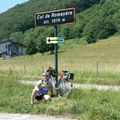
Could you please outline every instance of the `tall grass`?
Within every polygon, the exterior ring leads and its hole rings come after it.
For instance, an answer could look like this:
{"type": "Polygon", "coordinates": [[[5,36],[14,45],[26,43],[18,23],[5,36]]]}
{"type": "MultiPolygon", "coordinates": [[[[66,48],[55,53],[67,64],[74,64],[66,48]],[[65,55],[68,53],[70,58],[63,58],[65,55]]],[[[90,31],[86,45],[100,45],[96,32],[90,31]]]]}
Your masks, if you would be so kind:
{"type": "Polygon", "coordinates": [[[51,102],[44,103],[40,102],[39,104],[32,105],[30,104],[30,100],[31,92],[33,88],[33,86],[25,85],[19,83],[20,76],[18,76],[18,73],[12,72],[13,73],[6,72],[2,72],[1,70],[0,75],[0,112],[4,112],[21,113],[41,114],[53,115],[57,115],[68,116],[76,119],[85,120],[119,120],[120,118],[120,93],[118,92],[106,91],[86,90],[73,90],[69,96],[68,98],[59,98],[57,97],[53,98],[51,102]]]}
{"type": "Polygon", "coordinates": [[[80,115],[80,119],[93,120],[119,120],[120,118],[120,107],[118,107],[120,103],[119,99],[120,97],[120,96],[119,92],[112,92],[110,91],[106,92],[102,91],[102,92],[94,90],[90,90],[92,91],[75,91],[71,94],[70,99],[74,99],[75,100],[76,98],[76,103],[73,107],[72,105],[71,111],[72,110],[71,112],[78,115],[78,114],[80,115]]]}
{"type": "Polygon", "coordinates": [[[97,72],[99,73],[88,71],[82,71],[84,72],[80,71],[82,72],[75,72],[75,81],[73,82],[78,83],[94,84],[107,85],[120,85],[120,73],[112,72],[97,72]]]}

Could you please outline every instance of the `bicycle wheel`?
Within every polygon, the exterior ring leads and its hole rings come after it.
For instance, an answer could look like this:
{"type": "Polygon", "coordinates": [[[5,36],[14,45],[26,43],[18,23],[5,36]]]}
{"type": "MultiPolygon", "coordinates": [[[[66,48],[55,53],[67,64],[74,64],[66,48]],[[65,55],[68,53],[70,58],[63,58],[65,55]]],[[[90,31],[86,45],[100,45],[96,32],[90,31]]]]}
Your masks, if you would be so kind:
{"type": "Polygon", "coordinates": [[[71,82],[69,81],[65,81],[67,80],[62,79],[59,84],[59,92],[60,96],[66,97],[69,96],[70,93],[72,89],[71,84],[71,82]]]}

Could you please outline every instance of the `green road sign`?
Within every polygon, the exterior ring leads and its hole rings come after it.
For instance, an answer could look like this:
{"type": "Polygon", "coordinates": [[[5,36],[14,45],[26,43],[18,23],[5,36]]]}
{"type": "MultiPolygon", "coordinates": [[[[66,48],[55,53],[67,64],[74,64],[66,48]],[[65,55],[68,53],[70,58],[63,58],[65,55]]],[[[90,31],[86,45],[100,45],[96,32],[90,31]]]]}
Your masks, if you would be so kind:
{"type": "Polygon", "coordinates": [[[51,44],[64,43],[64,37],[47,37],[46,41],[48,43],[46,44],[51,44]]]}
{"type": "Polygon", "coordinates": [[[64,37],[58,37],[58,43],[59,43],[63,44],[64,42],[64,37]]]}

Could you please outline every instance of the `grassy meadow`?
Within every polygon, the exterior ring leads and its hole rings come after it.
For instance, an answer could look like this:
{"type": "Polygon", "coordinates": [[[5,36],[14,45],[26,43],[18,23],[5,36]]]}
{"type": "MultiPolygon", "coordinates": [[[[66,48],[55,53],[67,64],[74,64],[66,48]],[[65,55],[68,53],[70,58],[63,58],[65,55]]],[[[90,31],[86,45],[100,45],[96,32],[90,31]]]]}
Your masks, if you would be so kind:
{"type": "MultiPolygon", "coordinates": [[[[30,98],[32,90],[34,86],[30,85],[24,85],[19,83],[19,80],[27,79],[28,80],[35,80],[39,77],[40,73],[47,69],[48,66],[54,66],[54,55],[50,55],[47,53],[43,56],[40,54],[36,54],[32,56],[28,56],[16,57],[11,59],[5,60],[0,60],[0,112],[21,113],[41,114],[54,115],[59,115],[66,116],[74,118],[78,120],[120,120],[120,93],[112,91],[98,91],[94,89],[90,90],[73,90],[68,98],[62,98],[54,97],[51,102],[32,105],[30,103],[30,98]]],[[[75,78],[74,82],[79,83],[90,83],[97,84],[116,85],[120,85],[120,54],[119,56],[120,51],[119,47],[120,41],[120,37],[118,36],[116,37],[112,37],[107,40],[100,41],[94,44],[88,45],[82,40],[76,41],[78,40],[72,40],[66,41],[64,45],[60,45],[59,54],[59,70],[66,69],[71,72],[75,73],[75,78]]]]}
{"type": "Polygon", "coordinates": [[[38,104],[32,105],[30,103],[30,98],[33,87],[34,86],[20,84],[18,80],[21,79],[21,78],[17,72],[13,72],[9,73],[10,72],[4,72],[0,71],[0,99],[0,112],[17,113],[21,113],[38,114],[42,114],[59,116],[60,115],[65,117],[69,117],[73,118],[77,120],[119,120],[120,118],[120,94],[119,92],[107,91],[99,91],[92,89],[94,90],[73,90],[69,96],[68,98],[62,98],[54,97],[51,102],[43,103],[42,102],[38,104]]]}
{"type": "MultiPolygon", "coordinates": [[[[75,81],[73,82],[80,83],[93,83],[97,84],[116,85],[120,85],[120,54],[119,56],[120,50],[119,48],[120,44],[120,36],[115,36],[106,40],[102,40],[90,45],[86,43],[83,39],[77,40],[79,39],[69,40],[65,41],[65,44],[61,44],[60,47],[58,56],[59,60],[59,71],[64,70],[68,70],[71,72],[75,73],[75,81]]],[[[49,55],[51,54],[47,53],[43,56],[39,53],[31,56],[27,56],[17,57],[11,59],[5,60],[0,60],[0,70],[3,71],[15,71],[19,73],[23,77],[22,79],[34,80],[38,78],[41,72],[45,71],[49,65],[54,67],[54,55],[49,55]]]]}

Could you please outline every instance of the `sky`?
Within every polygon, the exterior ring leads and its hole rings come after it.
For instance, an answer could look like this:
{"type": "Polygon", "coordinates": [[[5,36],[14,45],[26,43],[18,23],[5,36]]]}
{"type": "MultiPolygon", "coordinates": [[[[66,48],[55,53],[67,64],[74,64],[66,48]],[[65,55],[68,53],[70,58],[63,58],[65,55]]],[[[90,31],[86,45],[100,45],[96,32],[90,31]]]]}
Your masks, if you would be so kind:
{"type": "Polygon", "coordinates": [[[13,7],[17,4],[19,3],[20,4],[25,2],[29,0],[0,0],[0,13],[7,11],[8,9],[13,7]]]}

